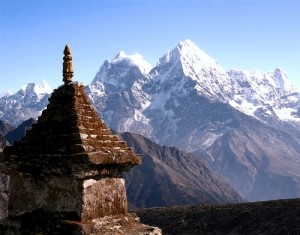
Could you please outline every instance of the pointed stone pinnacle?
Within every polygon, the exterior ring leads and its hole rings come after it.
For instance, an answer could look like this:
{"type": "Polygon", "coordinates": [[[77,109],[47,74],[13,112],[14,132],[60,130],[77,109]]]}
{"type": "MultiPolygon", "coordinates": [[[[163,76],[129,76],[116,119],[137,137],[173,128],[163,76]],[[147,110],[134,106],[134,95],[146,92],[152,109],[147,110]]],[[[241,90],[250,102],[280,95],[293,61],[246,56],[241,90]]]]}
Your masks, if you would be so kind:
{"type": "Polygon", "coordinates": [[[67,44],[65,47],[64,51],[63,64],[63,81],[65,85],[67,85],[72,82],[73,74],[74,73],[73,66],[71,51],[71,49],[69,45],[67,44]]]}

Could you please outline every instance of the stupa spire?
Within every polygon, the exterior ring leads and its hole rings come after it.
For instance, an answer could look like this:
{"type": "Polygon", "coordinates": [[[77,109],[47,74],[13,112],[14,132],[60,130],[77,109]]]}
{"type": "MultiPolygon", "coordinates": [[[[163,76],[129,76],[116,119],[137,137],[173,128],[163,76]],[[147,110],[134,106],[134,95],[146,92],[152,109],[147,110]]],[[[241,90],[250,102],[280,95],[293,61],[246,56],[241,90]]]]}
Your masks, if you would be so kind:
{"type": "Polygon", "coordinates": [[[72,82],[73,74],[74,73],[73,66],[71,51],[71,49],[69,45],[67,44],[65,47],[64,51],[63,64],[63,81],[65,85],[67,85],[72,82]]]}

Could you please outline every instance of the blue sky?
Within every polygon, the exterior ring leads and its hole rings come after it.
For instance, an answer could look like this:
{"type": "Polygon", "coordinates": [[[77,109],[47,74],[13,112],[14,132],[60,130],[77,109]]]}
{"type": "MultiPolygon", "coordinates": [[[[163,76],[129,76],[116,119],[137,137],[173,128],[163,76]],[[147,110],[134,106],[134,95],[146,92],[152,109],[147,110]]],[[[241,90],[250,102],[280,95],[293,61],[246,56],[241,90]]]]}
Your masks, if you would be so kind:
{"type": "Polygon", "coordinates": [[[181,40],[190,39],[204,51],[218,61],[227,70],[233,68],[244,70],[259,70],[267,72],[279,67],[285,70],[290,79],[295,86],[300,88],[300,0],[294,0],[122,0],[0,0],[0,91],[10,90],[14,92],[21,88],[26,83],[33,82],[38,83],[45,79],[51,87],[55,88],[61,84],[62,57],[65,44],[69,43],[72,48],[75,72],[75,80],[87,84],[91,82],[104,60],[113,58],[122,50],[129,54],[138,52],[149,62],[154,66],[160,57],[167,51],[175,47],[181,40]]]}

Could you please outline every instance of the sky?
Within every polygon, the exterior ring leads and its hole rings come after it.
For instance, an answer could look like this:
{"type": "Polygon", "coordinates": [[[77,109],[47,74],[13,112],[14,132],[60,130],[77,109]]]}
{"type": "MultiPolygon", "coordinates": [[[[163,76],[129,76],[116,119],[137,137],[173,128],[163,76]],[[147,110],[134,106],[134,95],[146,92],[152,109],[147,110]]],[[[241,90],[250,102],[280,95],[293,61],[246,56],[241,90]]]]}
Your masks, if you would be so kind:
{"type": "Polygon", "coordinates": [[[104,61],[113,59],[122,50],[127,54],[140,53],[153,67],[168,50],[173,49],[181,41],[189,39],[218,62],[224,69],[228,70],[233,68],[247,71],[258,70],[265,72],[271,71],[278,67],[284,70],[293,84],[300,90],[300,0],[295,0],[0,0],[0,92],[9,90],[14,93],[27,83],[39,83],[44,79],[53,89],[62,84],[62,64],[63,50],[66,44],[70,44],[72,49],[74,68],[74,79],[86,85],[91,83],[100,67],[104,61]]]}

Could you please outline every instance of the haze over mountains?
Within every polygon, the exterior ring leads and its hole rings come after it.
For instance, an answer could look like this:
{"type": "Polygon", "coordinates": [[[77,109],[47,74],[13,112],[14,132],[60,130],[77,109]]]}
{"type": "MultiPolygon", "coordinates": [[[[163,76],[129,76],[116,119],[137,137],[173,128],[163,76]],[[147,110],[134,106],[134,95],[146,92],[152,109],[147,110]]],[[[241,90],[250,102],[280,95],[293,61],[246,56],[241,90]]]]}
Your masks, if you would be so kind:
{"type": "MultiPolygon", "coordinates": [[[[123,52],[119,53],[113,60],[104,62],[91,84],[86,86],[86,90],[95,107],[109,127],[121,132],[127,131],[141,134],[162,145],[175,146],[187,152],[193,152],[206,161],[209,167],[222,177],[232,187],[248,200],[265,200],[281,198],[300,197],[300,93],[290,83],[286,75],[281,69],[277,68],[266,74],[259,72],[246,72],[235,70],[226,71],[212,58],[202,51],[190,40],[186,40],[160,58],[158,64],[153,68],[138,54],[128,56],[123,52]]],[[[38,86],[34,84],[29,84],[14,95],[7,95],[0,98],[0,119],[11,124],[16,125],[31,117],[37,117],[46,106],[49,95],[49,90],[46,85],[38,86]]]]}

